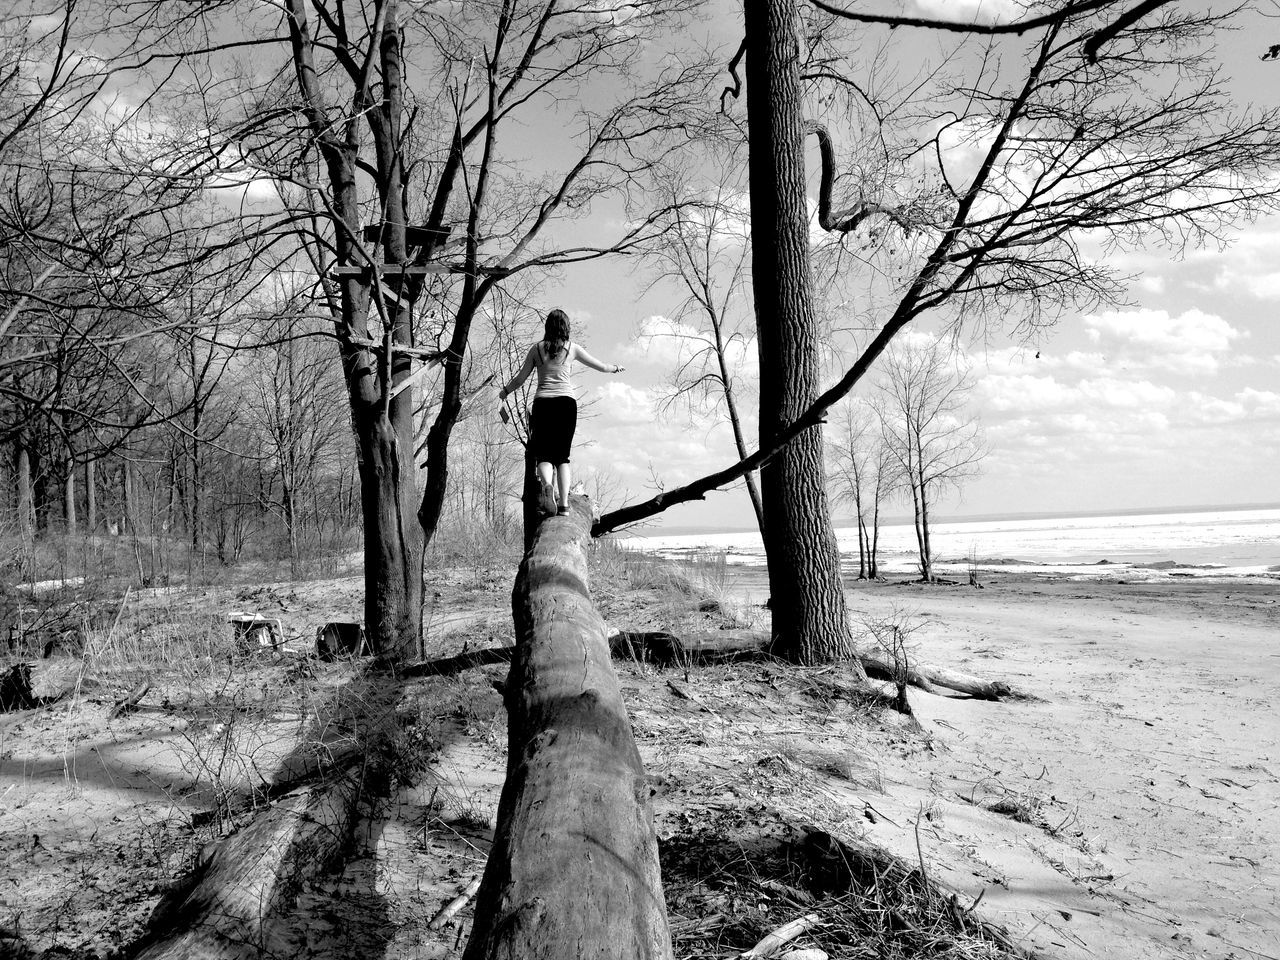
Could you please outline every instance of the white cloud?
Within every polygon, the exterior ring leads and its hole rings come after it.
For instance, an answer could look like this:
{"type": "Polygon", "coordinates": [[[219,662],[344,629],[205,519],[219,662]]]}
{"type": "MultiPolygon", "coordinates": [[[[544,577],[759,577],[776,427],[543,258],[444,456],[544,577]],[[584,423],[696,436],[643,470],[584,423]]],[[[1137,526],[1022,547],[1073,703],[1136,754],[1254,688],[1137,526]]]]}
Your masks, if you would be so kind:
{"type": "Polygon", "coordinates": [[[1248,409],[1251,417],[1260,418],[1280,417],[1280,393],[1258,390],[1247,386],[1236,395],[1236,400],[1248,409]]]}
{"type": "MultiPolygon", "coordinates": [[[[715,366],[713,349],[714,343],[709,324],[705,330],[686,322],[653,314],[639,325],[634,340],[623,346],[620,354],[630,361],[655,365],[664,370],[667,377],[678,373],[683,365],[689,364],[686,379],[694,379],[705,367],[709,369],[715,366]]],[[[728,368],[734,376],[754,381],[758,375],[758,357],[753,338],[733,335],[731,331],[725,330],[725,355],[728,368]]]]}
{"type": "Polygon", "coordinates": [[[1233,292],[1242,291],[1260,300],[1280,300],[1280,271],[1275,268],[1280,261],[1280,228],[1273,225],[1266,227],[1254,226],[1223,250],[1202,251],[1197,258],[1217,264],[1217,270],[1213,277],[1212,288],[1218,292],[1233,292]]]}
{"type": "Polygon", "coordinates": [[[1170,387],[1157,385],[1147,381],[1132,381],[1113,378],[1104,378],[1095,380],[1083,380],[1075,388],[1080,398],[1104,408],[1130,410],[1143,410],[1171,404],[1177,399],[1177,392],[1170,387]]]}
{"type": "Polygon", "coordinates": [[[1006,23],[1019,19],[1026,11],[1026,5],[1016,0],[916,0],[915,5],[919,14],[926,17],[966,23],[972,22],[983,23],[1006,23]]]}
{"type": "Polygon", "coordinates": [[[611,379],[597,388],[603,407],[602,413],[612,421],[625,424],[652,424],[658,419],[657,403],[653,391],[636,388],[625,382],[611,379]]]}
{"type": "Polygon", "coordinates": [[[1175,317],[1163,310],[1110,311],[1084,318],[1085,329],[1090,341],[1099,346],[1101,354],[1112,364],[1139,369],[1156,369],[1185,374],[1214,373],[1219,369],[1222,357],[1231,349],[1233,342],[1245,335],[1221,318],[1193,308],[1175,317]]]}

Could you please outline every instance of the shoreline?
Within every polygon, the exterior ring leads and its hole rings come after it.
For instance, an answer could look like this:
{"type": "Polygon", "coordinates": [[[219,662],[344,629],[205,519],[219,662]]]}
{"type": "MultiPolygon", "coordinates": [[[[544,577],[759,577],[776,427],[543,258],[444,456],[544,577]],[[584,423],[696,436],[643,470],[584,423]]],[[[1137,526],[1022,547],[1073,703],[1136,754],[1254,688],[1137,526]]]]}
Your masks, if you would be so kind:
{"type": "MultiPolygon", "coordinates": [[[[1280,693],[1280,594],[1273,579],[1122,581],[1033,577],[1012,571],[984,582],[986,589],[913,583],[847,583],[851,618],[901,621],[918,661],[1012,683],[1040,699],[1026,703],[991,703],[910,690],[909,698],[928,739],[927,751],[888,750],[876,756],[884,793],[869,799],[846,789],[843,804],[873,803],[885,817],[867,830],[869,838],[914,861],[920,848],[932,874],[971,897],[982,895],[985,912],[1063,960],[1102,956],[1141,960],[1175,957],[1241,960],[1246,956],[1280,956],[1280,842],[1273,828],[1280,805],[1280,715],[1272,708],[1280,693]],[[987,812],[996,802],[1024,814],[1029,823],[987,812]]],[[[728,593],[750,602],[761,603],[768,591],[766,575],[730,568],[728,593]]]]}

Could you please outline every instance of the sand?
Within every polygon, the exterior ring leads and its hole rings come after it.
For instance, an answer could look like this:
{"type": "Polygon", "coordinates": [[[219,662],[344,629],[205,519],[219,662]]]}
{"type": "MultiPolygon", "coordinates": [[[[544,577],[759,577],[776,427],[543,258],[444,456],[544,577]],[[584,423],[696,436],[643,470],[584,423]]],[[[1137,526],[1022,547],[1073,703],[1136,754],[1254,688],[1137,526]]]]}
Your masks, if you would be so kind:
{"type": "MultiPolygon", "coordinates": [[[[662,671],[620,665],[641,748],[663,791],[656,804],[661,830],[671,829],[688,811],[785,806],[861,834],[912,861],[922,857],[930,876],[980,902],[983,914],[1009,927],[1024,945],[1058,958],[1280,958],[1280,713],[1280,591],[1273,580],[1132,584],[1044,579],[1021,572],[988,576],[983,588],[850,584],[851,608],[858,617],[898,618],[910,627],[916,659],[1014,683],[1037,699],[991,703],[911,691],[924,736],[891,725],[863,732],[850,712],[831,714],[802,695],[779,696],[778,672],[715,670],[679,680],[703,700],[694,704],[672,695],[662,671]],[[830,775],[812,756],[836,757],[842,747],[855,774],[830,775]],[[776,759],[786,769],[769,780],[776,759]]],[[[206,731],[159,701],[134,716],[108,722],[106,693],[0,721],[0,857],[19,878],[5,891],[0,940],[12,933],[35,951],[58,942],[107,952],[134,937],[163,889],[210,836],[190,825],[211,801],[192,764],[206,731]]],[[[321,914],[346,895],[353,919],[366,915],[375,901],[384,918],[368,937],[394,937],[384,956],[448,956],[456,932],[427,937],[424,922],[478,868],[501,777],[504,720],[500,701],[479,675],[424,691],[427,700],[464,697],[465,708],[445,719],[459,729],[433,768],[436,780],[407,790],[366,834],[366,850],[333,889],[314,896],[321,914]]],[[[433,622],[440,655],[495,642],[508,629],[504,577],[480,590],[467,585],[447,594],[433,622]]],[[[201,601],[234,606],[272,601],[302,632],[358,603],[358,582],[285,585],[201,601]]],[[[623,626],[655,627],[663,616],[646,598],[613,597],[610,607],[623,626]]],[[[724,590],[757,609],[768,591],[760,572],[733,568],[724,590]]],[[[285,664],[264,664],[245,676],[242,697],[280,689],[285,664]]],[[[252,728],[262,762],[288,745],[288,730],[264,722],[252,728]]],[[[333,953],[339,942],[313,925],[333,953]]]]}
{"type": "MultiPolygon", "coordinates": [[[[1015,575],[986,580],[983,588],[853,584],[848,595],[855,617],[904,618],[919,624],[912,636],[918,660],[1009,681],[1040,699],[1023,703],[989,703],[911,691],[911,702],[937,749],[880,759],[886,795],[875,802],[886,816],[867,835],[915,860],[917,834],[931,873],[982,901],[985,913],[1023,932],[1028,942],[1061,957],[1202,958],[1280,957],[1280,682],[1280,591],[1274,581],[1146,584],[1032,579],[1015,575]],[[1025,825],[978,809],[1002,801],[1034,821],[1025,825]]],[[[741,572],[735,590],[757,597],[767,589],[758,574],[741,572]]]]}

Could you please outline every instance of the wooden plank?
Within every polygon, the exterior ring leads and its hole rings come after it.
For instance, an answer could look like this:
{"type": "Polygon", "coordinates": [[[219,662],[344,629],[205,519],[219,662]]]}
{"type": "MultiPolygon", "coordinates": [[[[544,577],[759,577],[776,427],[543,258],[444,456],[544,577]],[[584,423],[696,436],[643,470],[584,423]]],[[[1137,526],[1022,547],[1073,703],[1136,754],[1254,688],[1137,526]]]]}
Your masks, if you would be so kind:
{"type": "Polygon", "coordinates": [[[424,379],[425,375],[441,361],[437,358],[428,361],[427,363],[393,386],[390,393],[390,399],[394,400],[402,392],[424,379]]]}

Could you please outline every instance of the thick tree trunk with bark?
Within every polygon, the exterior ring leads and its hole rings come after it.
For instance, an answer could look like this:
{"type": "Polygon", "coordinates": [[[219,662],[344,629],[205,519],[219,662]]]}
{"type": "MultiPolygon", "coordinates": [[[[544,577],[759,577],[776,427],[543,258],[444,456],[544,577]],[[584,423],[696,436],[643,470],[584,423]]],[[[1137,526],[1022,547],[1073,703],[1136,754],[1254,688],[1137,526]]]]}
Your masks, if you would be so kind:
{"type": "Polygon", "coordinates": [[[586,498],[574,497],[570,516],[544,519],[519,571],[512,600],[518,646],[505,689],[509,722],[508,769],[498,811],[497,831],[477,899],[473,929],[464,960],[643,960],[672,957],[648,786],[612,665],[604,626],[590,599],[583,543],[589,538],[590,510],[586,498]]]}
{"type": "Polygon", "coordinates": [[[360,467],[364,533],[365,626],[377,652],[399,658],[414,657],[419,645],[422,598],[422,574],[423,536],[416,519],[417,497],[414,472],[411,409],[396,410],[404,394],[392,402],[392,417],[385,417],[375,410],[359,430],[361,458],[360,467]]]}
{"type": "MultiPolygon", "coordinates": [[[[779,430],[799,417],[817,398],[819,383],[816,332],[811,289],[797,14],[793,0],[745,0],[750,188],[752,215],[753,277],[760,363],[760,441],[768,447],[779,430]]],[[[797,663],[827,662],[851,656],[852,648],[838,554],[827,501],[821,430],[815,427],[799,435],[762,468],[761,480],[776,655],[797,663]]]]}

